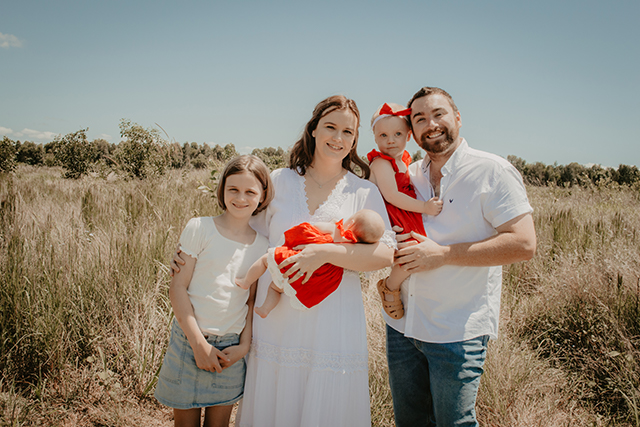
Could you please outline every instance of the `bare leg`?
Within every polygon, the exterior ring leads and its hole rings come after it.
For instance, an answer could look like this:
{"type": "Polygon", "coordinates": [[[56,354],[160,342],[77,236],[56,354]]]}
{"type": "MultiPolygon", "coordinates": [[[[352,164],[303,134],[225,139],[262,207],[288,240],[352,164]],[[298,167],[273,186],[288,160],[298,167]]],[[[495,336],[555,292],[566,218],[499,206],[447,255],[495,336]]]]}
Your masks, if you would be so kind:
{"type": "Polygon", "coordinates": [[[244,278],[236,278],[235,280],[236,284],[243,289],[247,289],[262,276],[267,269],[267,258],[268,254],[265,254],[252,264],[244,278]]]}
{"type": "Polygon", "coordinates": [[[282,292],[276,285],[272,282],[270,286],[265,300],[262,306],[255,308],[255,312],[262,318],[266,318],[267,316],[276,306],[280,300],[282,292]]]}
{"type": "Polygon", "coordinates": [[[401,319],[404,315],[404,307],[401,299],[400,288],[402,283],[410,274],[406,272],[401,268],[397,266],[394,266],[389,277],[380,280],[376,285],[381,298],[383,307],[388,316],[394,319],[401,319]]]}
{"type": "MultiPolygon", "coordinates": [[[[392,269],[388,279],[387,280],[387,288],[392,291],[396,291],[396,290],[400,289],[401,285],[404,280],[410,276],[410,273],[406,272],[405,270],[398,266],[394,266],[392,269]]],[[[385,297],[389,298],[389,294],[385,297]]]]}
{"type": "Polygon", "coordinates": [[[200,427],[201,413],[201,408],[193,408],[188,410],[174,409],[174,427],[200,427]]]}
{"type": "Polygon", "coordinates": [[[228,427],[233,407],[233,405],[227,405],[225,406],[217,406],[207,407],[205,410],[205,417],[203,427],[228,427]]]}

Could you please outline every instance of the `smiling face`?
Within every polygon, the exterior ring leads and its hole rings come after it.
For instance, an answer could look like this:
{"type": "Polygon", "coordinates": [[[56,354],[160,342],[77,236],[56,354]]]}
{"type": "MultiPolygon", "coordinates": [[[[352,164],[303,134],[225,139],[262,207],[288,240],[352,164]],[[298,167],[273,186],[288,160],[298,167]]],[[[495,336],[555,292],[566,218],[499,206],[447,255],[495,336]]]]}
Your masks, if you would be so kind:
{"type": "Polygon", "coordinates": [[[416,99],[412,104],[411,121],[415,140],[424,150],[431,154],[446,154],[455,151],[460,142],[459,135],[459,130],[461,126],[461,120],[459,111],[454,111],[453,107],[445,96],[438,94],[434,94],[416,99]]]}
{"type": "Polygon", "coordinates": [[[332,111],[320,119],[316,128],[311,132],[315,140],[314,162],[321,161],[337,161],[341,163],[349,154],[355,140],[357,125],[357,118],[349,109],[341,109],[332,111]]]}
{"type": "Polygon", "coordinates": [[[262,190],[262,186],[258,179],[250,171],[242,171],[244,172],[234,174],[227,177],[224,188],[224,204],[228,213],[236,218],[250,218],[264,198],[264,194],[262,190]]]}
{"type": "Polygon", "coordinates": [[[381,153],[389,156],[395,159],[401,160],[407,142],[411,136],[411,132],[405,119],[397,116],[389,116],[381,119],[376,122],[373,129],[375,141],[381,153]]]}

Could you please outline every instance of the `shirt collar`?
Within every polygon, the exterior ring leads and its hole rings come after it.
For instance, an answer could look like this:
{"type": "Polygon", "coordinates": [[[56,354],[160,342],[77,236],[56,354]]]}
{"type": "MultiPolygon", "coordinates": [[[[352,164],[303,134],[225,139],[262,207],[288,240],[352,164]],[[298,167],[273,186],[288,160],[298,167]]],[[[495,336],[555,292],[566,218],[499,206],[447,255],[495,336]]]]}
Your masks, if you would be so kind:
{"type": "MultiPolygon", "coordinates": [[[[444,176],[453,170],[455,170],[456,166],[462,159],[469,148],[468,144],[463,137],[460,144],[455,151],[442,168],[441,171],[444,176]]],[[[427,154],[423,159],[421,165],[421,170],[423,174],[427,175],[431,161],[431,160],[427,154]]]]}

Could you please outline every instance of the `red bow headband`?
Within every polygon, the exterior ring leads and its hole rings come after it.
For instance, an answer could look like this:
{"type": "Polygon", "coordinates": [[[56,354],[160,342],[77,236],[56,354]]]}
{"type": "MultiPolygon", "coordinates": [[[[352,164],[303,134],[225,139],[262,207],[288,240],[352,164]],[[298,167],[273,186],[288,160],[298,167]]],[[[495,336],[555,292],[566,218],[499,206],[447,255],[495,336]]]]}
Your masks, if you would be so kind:
{"type": "Polygon", "coordinates": [[[379,115],[383,115],[402,116],[406,116],[411,114],[411,108],[409,108],[395,112],[392,109],[387,103],[384,103],[380,110],[379,115]]]}
{"type": "Polygon", "coordinates": [[[397,117],[407,116],[411,114],[411,108],[406,108],[408,109],[401,110],[394,112],[390,106],[385,102],[380,109],[378,117],[376,117],[371,126],[373,130],[373,128],[377,122],[383,118],[390,116],[399,116],[397,117]]]}

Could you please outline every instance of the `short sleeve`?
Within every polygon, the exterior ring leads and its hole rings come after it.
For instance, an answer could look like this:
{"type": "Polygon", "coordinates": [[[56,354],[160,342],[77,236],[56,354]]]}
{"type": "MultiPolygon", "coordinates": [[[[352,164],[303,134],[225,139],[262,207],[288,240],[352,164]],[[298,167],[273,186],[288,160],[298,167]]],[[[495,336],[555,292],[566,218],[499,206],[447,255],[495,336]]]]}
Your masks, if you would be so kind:
{"type": "Polygon", "coordinates": [[[198,218],[193,218],[188,222],[183,231],[180,238],[180,246],[182,251],[192,257],[197,259],[202,250],[203,250],[205,234],[203,228],[203,218],[197,217],[198,218]]]}
{"type": "Polygon", "coordinates": [[[529,203],[527,196],[525,187],[520,174],[513,166],[509,165],[494,172],[494,182],[492,186],[493,191],[489,192],[483,206],[484,216],[487,221],[495,228],[523,214],[531,213],[533,210],[529,203]]]}

